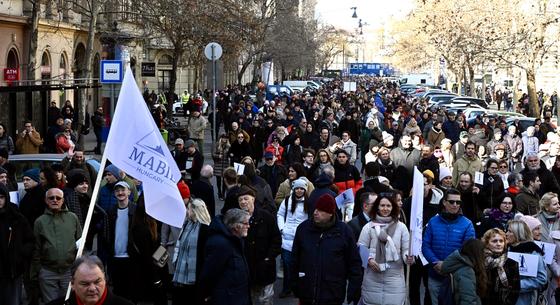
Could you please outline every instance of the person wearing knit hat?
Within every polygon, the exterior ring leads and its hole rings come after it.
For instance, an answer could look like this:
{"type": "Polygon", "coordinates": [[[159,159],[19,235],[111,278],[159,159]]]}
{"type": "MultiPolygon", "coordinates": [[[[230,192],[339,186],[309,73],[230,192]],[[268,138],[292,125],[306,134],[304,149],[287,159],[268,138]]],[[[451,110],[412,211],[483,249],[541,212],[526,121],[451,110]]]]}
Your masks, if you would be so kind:
{"type": "Polygon", "coordinates": [[[430,182],[430,185],[433,181],[435,177],[434,176],[433,172],[430,170],[424,170],[422,173],[425,178],[427,178],[429,184],[430,182]]]}
{"type": "Polygon", "coordinates": [[[308,184],[306,180],[301,178],[297,179],[292,182],[292,190],[295,190],[297,188],[302,188],[306,190],[307,190],[308,184]]]}
{"type": "Polygon", "coordinates": [[[341,304],[345,301],[356,304],[360,299],[360,291],[363,275],[362,264],[352,231],[348,225],[337,219],[335,198],[328,194],[322,194],[317,201],[312,219],[305,220],[298,227],[293,240],[292,255],[297,273],[294,273],[293,285],[301,304],[341,304]],[[329,279],[329,285],[324,285],[325,279],[329,279]]]}
{"type": "Polygon", "coordinates": [[[184,201],[186,203],[190,198],[191,197],[190,190],[187,184],[182,180],[180,180],[177,184],[181,197],[184,201]]]}
{"type": "Polygon", "coordinates": [[[519,220],[524,222],[528,226],[532,233],[533,237],[534,240],[539,241],[541,240],[541,222],[536,218],[532,216],[527,215],[523,215],[518,218],[519,220]]]}
{"type": "Polygon", "coordinates": [[[66,177],[67,178],[67,182],[66,186],[69,188],[73,188],[72,189],[81,184],[84,182],[90,183],[87,173],[82,169],[73,169],[68,172],[68,173],[66,177]]]}
{"type": "Polygon", "coordinates": [[[24,172],[22,176],[25,182],[25,179],[26,177],[38,183],[40,183],[40,169],[38,168],[33,168],[24,172]]]}
{"type": "Polygon", "coordinates": [[[453,182],[451,170],[448,167],[444,166],[440,166],[439,172],[440,186],[441,186],[446,189],[449,188],[453,187],[453,182]]]}
{"type": "MultiPolygon", "coordinates": [[[[120,169],[113,164],[110,165],[106,167],[104,172],[107,173],[109,173],[114,176],[114,177],[117,181],[121,179],[120,173],[120,169]]],[[[107,182],[109,182],[108,180],[107,182]]]]}

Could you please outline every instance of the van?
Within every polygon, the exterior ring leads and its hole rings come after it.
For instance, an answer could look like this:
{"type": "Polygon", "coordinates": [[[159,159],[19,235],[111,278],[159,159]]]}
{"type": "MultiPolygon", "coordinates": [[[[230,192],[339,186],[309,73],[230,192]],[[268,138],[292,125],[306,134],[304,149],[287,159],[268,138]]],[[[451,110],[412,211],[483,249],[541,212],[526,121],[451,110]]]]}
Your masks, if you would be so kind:
{"type": "Polygon", "coordinates": [[[431,74],[425,73],[417,73],[415,74],[410,74],[402,76],[399,82],[402,84],[423,85],[431,86],[435,86],[435,81],[431,74]]]}
{"type": "Polygon", "coordinates": [[[284,80],[283,85],[288,86],[294,89],[302,91],[308,88],[308,87],[316,90],[320,88],[320,85],[316,82],[308,80],[292,80],[290,81],[285,81],[284,80]]]}

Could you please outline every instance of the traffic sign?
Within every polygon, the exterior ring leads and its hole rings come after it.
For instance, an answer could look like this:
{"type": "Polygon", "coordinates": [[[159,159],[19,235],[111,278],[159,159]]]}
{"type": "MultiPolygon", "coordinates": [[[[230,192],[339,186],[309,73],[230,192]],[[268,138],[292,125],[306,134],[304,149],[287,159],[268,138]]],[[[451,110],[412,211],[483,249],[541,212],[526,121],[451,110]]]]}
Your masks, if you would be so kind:
{"type": "Polygon", "coordinates": [[[208,60],[218,60],[222,55],[222,49],[221,45],[215,42],[212,42],[207,45],[206,46],[204,52],[205,55],[208,60]]]}
{"type": "Polygon", "coordinates": [[[109,84],[113,83],[122,83],[124,75],[123,70],[123,62],[120,60],[101,60],[100,77],[100,82],[109,84]]]}

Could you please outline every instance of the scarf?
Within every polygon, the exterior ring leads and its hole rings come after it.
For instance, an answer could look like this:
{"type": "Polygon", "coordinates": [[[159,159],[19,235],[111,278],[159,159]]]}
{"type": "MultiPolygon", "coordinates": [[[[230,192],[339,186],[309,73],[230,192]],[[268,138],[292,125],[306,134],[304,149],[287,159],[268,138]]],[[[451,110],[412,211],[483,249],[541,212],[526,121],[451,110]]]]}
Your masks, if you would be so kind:
{"type": "Polygon", "coordinates": [[[376,233],[378,240],[376,247],[376,252],[375,261],[380,264],[393,261],[398,261],[399,255],[395,245],[391,237],[395,234],[398,222],[394,221],[393,217],[387,217],[377,216],[372,220],[374,229],[376,233]]]}
{"type": "Polygon", "coordinates": [[[462,214],[456,213],[458,214],[452,214],[444,211],[440,213],[440,216],[445,219],[449,221],[453,221],[457,219],[462,214]]]}
{"type": "Polygon", "coordinates": [[[508,213],[504,213],[504,212],[497,208],[492,208],[489,215],[490,217],[501,224],[502,224],[503,228],[506,228],[508,221],[512,220],[514,217],[514,213],[512,212],[508,213]]]}
{"type": "MultiPolygon", "coordinates": [[[[507,254],[503,253],[498,256],[487,249],[485,249],[485,267],[488,269],[492,269],[497,268],[498,277],[496,280],[501,282],[503,287],[508,287],[508,282],[507,275],[504,269],[504,265],[507,258],[507,254]]],[[[496,282],[495,287],[498,287],[498,282],[496,282]]]]}

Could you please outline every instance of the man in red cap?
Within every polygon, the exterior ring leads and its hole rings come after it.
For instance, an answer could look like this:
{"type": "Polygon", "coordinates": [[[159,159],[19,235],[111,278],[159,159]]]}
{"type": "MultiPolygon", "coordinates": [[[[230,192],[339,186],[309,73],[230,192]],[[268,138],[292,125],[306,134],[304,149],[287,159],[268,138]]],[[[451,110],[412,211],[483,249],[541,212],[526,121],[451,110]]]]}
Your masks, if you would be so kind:
{"type": "Polygon", "coordinates": [[[301,305],[313,304],[334,305],[341,305],[346,299],[349,304],[357,304],[359,300],[360,290],[363,272],[361,259],[351,229],[344,223],[338,220],[336,214],[336,203],[333,195],[325,194],[320,196],[316,204],[312,219],[308,219],[299,225],[296,231],[292,248],[294,263],[290,278],[296,279],[292,284],[294,293],[300,300],[301,305]]]}

